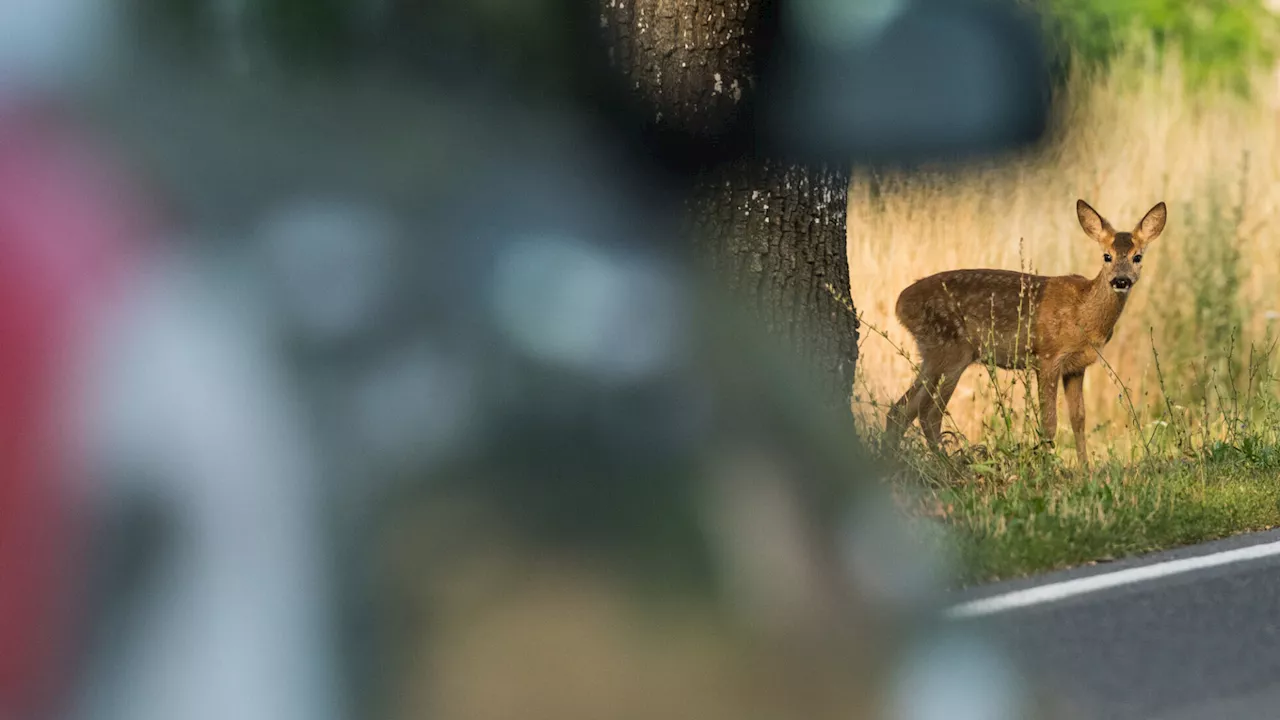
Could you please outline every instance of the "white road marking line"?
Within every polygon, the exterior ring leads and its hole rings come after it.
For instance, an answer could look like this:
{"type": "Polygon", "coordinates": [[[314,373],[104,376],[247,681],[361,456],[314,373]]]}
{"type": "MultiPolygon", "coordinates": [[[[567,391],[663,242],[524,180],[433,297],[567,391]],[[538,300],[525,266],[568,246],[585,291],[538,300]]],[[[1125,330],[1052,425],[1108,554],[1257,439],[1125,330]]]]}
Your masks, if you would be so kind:
{"type": "Polygon", "coordinates": [[[947,610],[945,616],[955,619],[978,617],[1015,609],[1059,601],[1067,598],[1198,570],[1263,558],[1280,554],[1280,541],[1247,547],[1127,569],[1060,582],[975,600],[955,606],[947,610]]]}

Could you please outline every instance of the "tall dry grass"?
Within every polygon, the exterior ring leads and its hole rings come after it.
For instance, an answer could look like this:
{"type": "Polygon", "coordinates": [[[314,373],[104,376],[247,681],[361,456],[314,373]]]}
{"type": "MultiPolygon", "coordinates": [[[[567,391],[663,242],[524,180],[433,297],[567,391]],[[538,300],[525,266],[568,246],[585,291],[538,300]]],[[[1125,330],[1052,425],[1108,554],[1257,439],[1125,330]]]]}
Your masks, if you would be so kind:
{"type": "MultiPolygon", "coordinates": [[[[1215,395],[1214,384],[1235,371],[1235,384],[1246,383],[1249,346],[1266,342],[1280,304],[1280,129],[1273,75],[1260,69],[1253,99],[1211,90],[1189,91],[1177,62],[1154,63],[1152,53],[1133,51],[1099,75],[1072,77],[1060,101],[1063,124],[1055,141],[1040,150],[964,170],[921,174],[855,172],[849,192],[849,253],[853,300],[867,325],[884,330],[888,339],[866,331],[860,363],[859,407],[866,420],[881,422],[884,405],[901,394],[913,378],[912,361],[900,355],[895,345],[916,356],[915,346],[892,312],[899,292],[914,280],[942,270],[964,268],[1028,269],[1043,274],[1097,274],[1102,254],[1078,227],[1074,209],[1076,197],[1085,198],[1118,228],[1132,226],[1158,200],[1169,203],[1166,233],[1147,251],[1143,276],[1103,356],[1115,375],[1098,365],[1085,376],[1090,431],[1109,426],[1108,441],[1121,443],[1138,426],[1178,407],[1161,396],[1152,345],[1156,347],[1171,396],[1215,395]],[[1126,387],[1139,411],[1139,424],[1120,395],[1126,387]]],[[[980,368],[970,368],[951,403],[949,425],[974,441],[989,433],[997,391],[1023,415],[1024,391],[1007,389],[1015,374],[1001,374],[999,390],[980,368]]]]}

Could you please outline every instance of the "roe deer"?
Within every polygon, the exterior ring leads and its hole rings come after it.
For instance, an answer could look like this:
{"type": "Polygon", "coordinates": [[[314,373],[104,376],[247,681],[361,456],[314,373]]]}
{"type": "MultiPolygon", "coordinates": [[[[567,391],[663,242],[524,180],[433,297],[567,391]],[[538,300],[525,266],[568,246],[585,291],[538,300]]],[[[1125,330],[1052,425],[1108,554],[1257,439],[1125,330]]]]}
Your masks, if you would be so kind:
{"type": "Polygon", "coordinates": [[[1037,375],[1043,438],[1051,444],[1057,429],[1057,385],[1060,379],[1064,387],[1080,466],[1087,467],[1083,379],[1086,368],[1098,360],[1098,351],[1109,341],[1130,291],[1139,278],[1144,249],[1162,233],[1167,215],[1164,202],[1156,204],[1131,232],[1118,232],[1082,199],[1077,201],[1077,215],[1084,232],[1101,246],[1103,266],[1093,280],[1077,275],[1049,277],[996,269],[957,270],[931,275],[907,287],[898,298],[895,314],[915,339],[922,359],[918,378],[889,411],[886,432],[890,446],[897,445],[912,420],[918,417],[929,445],[937,448],[946,407],[964,371],[974,362],[985,361],[1005,369],[1033,368],[1037,375]]]}

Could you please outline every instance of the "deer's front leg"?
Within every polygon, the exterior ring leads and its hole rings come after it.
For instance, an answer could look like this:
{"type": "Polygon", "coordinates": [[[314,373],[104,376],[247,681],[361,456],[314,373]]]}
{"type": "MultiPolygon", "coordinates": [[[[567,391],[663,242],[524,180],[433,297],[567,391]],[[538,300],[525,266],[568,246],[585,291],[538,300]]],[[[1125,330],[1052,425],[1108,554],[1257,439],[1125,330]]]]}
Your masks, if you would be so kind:
{"type": "Polygon", "coordinates": [[[1041,431],[1043,441],[1052,446],[1056,435],[1057,425],[1057,387],[1062,375],[1059,363],[1055,360],[1046,362],[1037,368],[1037,381],[1039,393],[1041,416],[1041,431]]]}
{"type": "Polygon", "coordinates": [[[1077,456],[1080,467],[1084,469],[1088,469],[1088,457],[1086,447],[1086,419],[1083,392],[1084,371],[1077,373],[1063,375],[1063,383],[1070,420],[1075,440],[1077,456]]]}

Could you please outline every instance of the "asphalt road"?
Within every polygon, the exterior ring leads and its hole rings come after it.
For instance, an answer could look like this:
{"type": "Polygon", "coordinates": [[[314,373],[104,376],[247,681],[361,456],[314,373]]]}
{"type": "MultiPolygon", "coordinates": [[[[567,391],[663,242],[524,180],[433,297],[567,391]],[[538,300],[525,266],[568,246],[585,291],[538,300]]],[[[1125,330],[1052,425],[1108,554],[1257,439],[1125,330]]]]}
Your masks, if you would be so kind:
{"type": "MultiPolygon", "coordinates": [[[[1002,610],[986,616],[955,621],[981,623],[1025,661],[1028,668],[1069,700],[1082,717],[1106,719],[1189,720],[1280,719],[1280,554],[1133,583],[1049,602],[1002,610]]],[[[1258,533],[1128,560],[978,588],[958,595],[960,602],[1184,558],[1208,556],[1228,550],[1280,541],[1280,531],[1258,533]]]]}

